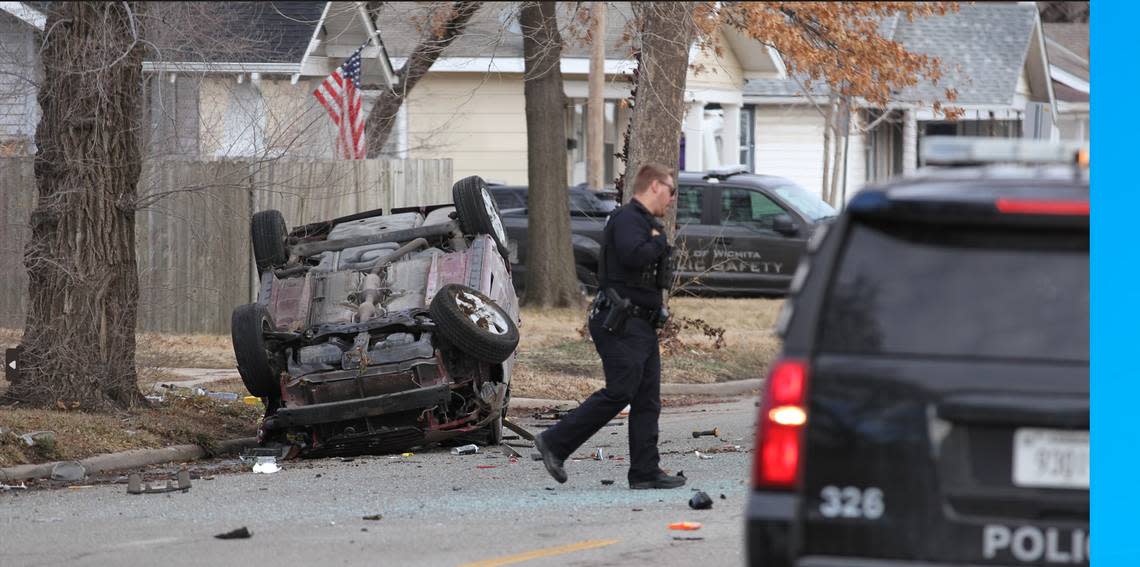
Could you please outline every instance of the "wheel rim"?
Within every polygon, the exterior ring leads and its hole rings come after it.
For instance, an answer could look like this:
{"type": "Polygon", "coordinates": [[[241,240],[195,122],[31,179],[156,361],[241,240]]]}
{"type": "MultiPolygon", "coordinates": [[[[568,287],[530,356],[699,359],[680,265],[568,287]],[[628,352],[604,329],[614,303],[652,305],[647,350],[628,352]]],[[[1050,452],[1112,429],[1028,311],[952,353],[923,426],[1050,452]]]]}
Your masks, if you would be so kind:
{"type": "Polygon", "coordinates": [[[484,187],[481,191],[484,207],[491,222],[496,238],[501,245],[505,245],[507,241],[507,237],[504,228],[492,197],[484,187]]]}
{"type": "Polygon", "coordinates": [[[464,291],[458,291],[455,296],[456,302],[464,314],[476,327],[496,335],[505,335],[509,330],[509,323],[499,310],[478,296],[464,291]]]}

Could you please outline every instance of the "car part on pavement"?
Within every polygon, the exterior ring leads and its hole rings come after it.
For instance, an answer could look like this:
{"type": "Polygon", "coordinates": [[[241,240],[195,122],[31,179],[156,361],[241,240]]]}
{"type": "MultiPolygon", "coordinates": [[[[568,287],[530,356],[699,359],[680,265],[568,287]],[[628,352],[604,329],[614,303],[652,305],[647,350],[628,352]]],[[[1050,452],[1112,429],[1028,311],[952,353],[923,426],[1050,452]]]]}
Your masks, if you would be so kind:
{"type": "Polygon", "coordinates": [[[451,450],[451,455],[466,455],[475,454],[479,453],[479,446],[472,444],[456,447],[451,450]]]}
{"type": "Polygon", "coordinates": [[[690,499],[688,503],[690,507],[695,510],[700,510],[711,509],[713,506],[713,502],[710,496],[705,491],[697,491],[690,499]]]}
{"type": "Polygon", "coordinates": [[[218,539],[247,539],[252,537],[252,534],[247,527],[242,527],[231,531],[213,536],[218,539]]]}
{"type": "Polygon", "coordinates": [[[699,431],[692,431],[692,438],[698,438],[704,436],[708,436],[719,437],[719,428],[715,428],[711,430],[699,431]]]}
{"type": "Polygon", "coordinates": [[[162,486],[153,485],[149,482],[143,484],[141,473],[132,473],[128,475],[128,483],[127,494],[150,494],[165,493],[177,491],[186,492],[192,487],[189,470],[183,468],[178,471],[175,482],[168,481],[162,486]]]}

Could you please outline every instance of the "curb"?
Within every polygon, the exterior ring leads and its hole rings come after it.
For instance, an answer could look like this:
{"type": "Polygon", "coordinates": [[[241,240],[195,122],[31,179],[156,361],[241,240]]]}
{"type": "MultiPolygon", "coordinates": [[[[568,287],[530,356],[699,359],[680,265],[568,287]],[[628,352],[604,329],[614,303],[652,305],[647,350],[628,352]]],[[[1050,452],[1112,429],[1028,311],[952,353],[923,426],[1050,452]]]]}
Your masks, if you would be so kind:
{"type": "MultiPolygon", "coordinates": [[[[208,453],[206,449],[198,445],[180,445],[155,449],[138,449],[115,453],[94,456],[78,461],[86,470],[88,475],[140,467],[150,465],[198,460],[210,454],[221,454],[238,452],[248,447],[257,446],[256,438],[250,437],[230,440],[220,442],[214,452],[208,453]]],[[[7,482],[46,477],[50,477],[52,468],[61,462],[46,463],[14,466],[0,470],[0,481],[7,482]]]]}
{"type": "MultiPolygon", "coordinates": [[[[667,383],[661,384],[661,396],[728,396],[748,394],[761,388],[764,380],[758,379],[749,379],[736,381],[705,384],[689,384],[667,383]]],[[[532,410],[550,408],[565,410],[578,407],[581,402],[574,400],[563,400],[511,397],[509,407],[513,409],[532,410]]]]}

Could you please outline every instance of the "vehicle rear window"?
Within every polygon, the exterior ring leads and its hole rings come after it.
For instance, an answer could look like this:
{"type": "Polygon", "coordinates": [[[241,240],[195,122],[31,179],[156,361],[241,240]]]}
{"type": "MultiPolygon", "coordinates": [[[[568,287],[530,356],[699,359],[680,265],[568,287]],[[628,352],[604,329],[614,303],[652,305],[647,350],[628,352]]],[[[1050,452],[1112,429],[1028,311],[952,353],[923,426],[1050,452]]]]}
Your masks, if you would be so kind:
{"type": "Polygon", "coordinates": [[[831,352],[934,356],[1011,358],[1087,362],[1089,339],[1089,274],[1087,230],[1034,230],[902,224],[853,224],[825,308],[820,347],[831,352]]]}

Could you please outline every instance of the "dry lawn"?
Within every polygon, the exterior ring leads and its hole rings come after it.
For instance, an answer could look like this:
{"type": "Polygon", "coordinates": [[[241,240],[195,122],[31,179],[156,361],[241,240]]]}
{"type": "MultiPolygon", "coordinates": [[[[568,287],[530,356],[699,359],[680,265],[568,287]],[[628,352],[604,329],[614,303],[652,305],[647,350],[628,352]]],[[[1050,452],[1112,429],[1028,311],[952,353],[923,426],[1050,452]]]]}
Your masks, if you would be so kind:
{"type": "Polygon", "coordinates": [[[254,435],[262,409],[237,402],[219,402],[205,397],[183,398],[168,397],[166,403],[153,408],[141,408],[116,414],[97,414],[78,412],[8,408],[0,409],[0,450],[0,467],[29,463],[79,459],[99,454],[141,448],[157,448],[180,444],[200,444],[208,449],[221,441],[254,435]],[[35,431],[52,431],[56,440],[50,445],[29,447],[16,436],[35,431]]]}
{"type": "MultiPolygon", "coordinates": [[[[714,326],[725,328],[725,347],[712,349],[712,340],[693,330],[683,330],[679,337],[687,348],[663,359],[662,378],[664,382],[683,383],[708,383],[762,377],[766,373],[768,364],[778,353],[781,343],[772,330],[783,299],[674,298],[670,304],[676,316],[702,320],[714,326]]],[[[583,399],[605,383],[601,364],[593,345],[578,333],[585,321],[585,311],[577,309],[553,310],[524,310],[522,314],[523,323],[518,365],[512,380],[512,396],[557,399],[583,399]]]]}

